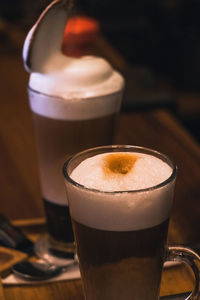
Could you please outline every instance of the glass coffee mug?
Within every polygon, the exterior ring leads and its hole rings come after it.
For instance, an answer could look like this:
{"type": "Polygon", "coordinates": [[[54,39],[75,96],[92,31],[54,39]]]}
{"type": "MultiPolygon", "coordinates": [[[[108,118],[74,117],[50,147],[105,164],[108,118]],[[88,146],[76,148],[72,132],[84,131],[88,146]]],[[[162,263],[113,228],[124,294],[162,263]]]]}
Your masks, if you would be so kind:
{"type": "Polygon", "coordinates": [[[200,260],[199,256],[189,248],[175,246],[167,247],[166,242],[170,212],[173,201],[173,196],[176,177],[176,167],[167,156],[150,149],[132,146],[105,146],[91,149],[78,153],[65,163],[63,168],[67,193],[78,255],[83,286],[86,300],[152,300],[159,299],[161,276],[164,261],[182,261],[188,264],[193,270],[196,281],[194,290],[187,299],[198,299],[199,291],[199,272],[194,260],[200,260]],[[141,187],[140,179],[148,182],[147,173],[153,165],[153,173],[157,176],[163,176],[163,165],[167,172],[160,182],[149,185],[151,187],[141,187]],[[128,179],[128,188],[114,186],[108,188],[107,183],[117,180],[119,186],[128,179]],[[134,182],[134,176],[138,176],[137,189],[134,182]],[[141,164],[146,160],[145,167],[141,164]],[[131,173],[134,175],[131,179],[131,173]]]}
{"type": "MultiPolygon", "coordinates": [[[[75,153],[87,148],[103,145],[111,143],[114,135],[115,126],[122,96],[122,92],[94,98],[94,97],[73,100],[69,99],[46,95],[43,93],[35,91],[30,88],[28,90],[35,130],[36,143],[37,147],[41,190],[46,216],[48,235],[40,238],[35,247],[38,257],[46,257],[47,253],[50,259],[50,254],[62,258],[74,251],[73,246],[74,240],[67,199],[62,176],[62,166],[65,160],[75,153]],[[103,106],[107,102],[111,103],[109,107],[113,112],[97,109],[98,105],[103,106]],[[94,105],[98,111],[91,111],[94,105]]],[[[59,262],[51,256],[55,263],[59,262]]]]}
{"type": "MultiPolygon", "coordinates": [[[[49,260],[57,264],[65,264],[63,258],[74,256],[74,240],[69,211],[62,174],[62,166],[65,160],[75,153],[88,148],[112,143],[116,119],[120,109],[124,85],[124,78],[102,57],[97,57],[91,52],[84,56],[76,57],[63,55],[62,50],[63,37],[68,22],[75,8],[72,0],[53,0],[44,10],[26,36],[23,49],[23,57],[25,69],[30,73],[28,88],[29,103],[34,123],[40,180],[41,192],[44,204],[47,227],[47,235],[40,237],[35,246],[35,251],[38,256],[49,260]]],[[[72,23],[70,28],[77,29],[77,24],[72,23]]]]}

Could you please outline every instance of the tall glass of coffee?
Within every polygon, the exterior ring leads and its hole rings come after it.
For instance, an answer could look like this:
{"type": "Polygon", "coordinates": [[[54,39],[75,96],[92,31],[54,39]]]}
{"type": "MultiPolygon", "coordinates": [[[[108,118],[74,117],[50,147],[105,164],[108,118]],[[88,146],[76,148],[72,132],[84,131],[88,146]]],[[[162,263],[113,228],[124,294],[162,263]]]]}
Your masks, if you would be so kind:
{"type": "Polygon", "coordinates": [[[166,247],[166,241],[170,212],[173,200],[173,195],[176,176],[176,168],[169,158],[162,154],[150,149],[131,146],[106,146],[86,150],[74,156],[64,164],[63,170],[71,215],[84,290],[85,300],[154,300],[159,299],[159,294],[162,268],[165,260],[182,260],[192,265],[196,278],[196,287],[190,299],[198,299],[198,269],[194,263],[194,259],[199,259],[198,255],[191,250],[183,247],[166,247]]]}
{"type": "MultiPolygon", "coordinates": [[[[112,143],[116,117],[120,108],[124,83],[122,76],[111,67],[109,63],[100,57],[88,56],[77,58],[64,56],[61,52],[62,37],[68,16],[68,5],[71,1],[62,1],[56,0],[45,10],[27,36],[24,46],[23,55],[26,69],[31,73],[29,81],[28,90],[30,105],[33,114],[38,152],[41,187],[45,207],[51,252],[57,255],[66,255],[66,249],[70,250],[74,240],[65,189],[63,184],[62,167],[64,161],[73,154],[87,148],[112,143]]],[[[42,248],[38,246],[37,251],[42,248]]]]}

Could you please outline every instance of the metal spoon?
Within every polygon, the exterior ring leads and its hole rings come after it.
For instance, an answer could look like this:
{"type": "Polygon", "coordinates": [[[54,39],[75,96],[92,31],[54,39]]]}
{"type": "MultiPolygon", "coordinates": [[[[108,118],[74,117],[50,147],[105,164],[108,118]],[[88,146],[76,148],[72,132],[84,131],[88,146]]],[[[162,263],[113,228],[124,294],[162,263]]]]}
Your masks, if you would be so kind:
{"type": "Polygon", "coordinates": [[[69,268],[76,264],[78,262],[75,260],[69,262],[69,264],[61,266],[54,265],[42,260],[39,260],[35,262],[25,261],[15,264],[12,269],[13,273],[18,277],[22,279],[36,281],[49,279],[59,275],[64,272],[69,268]]]}

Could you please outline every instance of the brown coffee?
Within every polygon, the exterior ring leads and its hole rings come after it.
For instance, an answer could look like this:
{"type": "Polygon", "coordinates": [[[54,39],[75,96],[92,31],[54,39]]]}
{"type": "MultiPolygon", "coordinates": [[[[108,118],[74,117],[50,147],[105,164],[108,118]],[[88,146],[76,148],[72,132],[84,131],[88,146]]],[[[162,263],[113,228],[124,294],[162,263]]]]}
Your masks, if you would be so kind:
{"type": "Polygon", "coordinates": [[[139,300],[155,300],[159,298],[159,292],[161,273],[164,257],[164,249],[166,240],[168,225],[168,220],[154,227],[135,231],[110,231],[91,228],[81,224],[73,220],[73,225],[79,258],[81,262],[80,267],[85,289],[85,296],[87,300],[94,300],[98,299],[109,300],[120,300],[124,299],[139,300]]]}

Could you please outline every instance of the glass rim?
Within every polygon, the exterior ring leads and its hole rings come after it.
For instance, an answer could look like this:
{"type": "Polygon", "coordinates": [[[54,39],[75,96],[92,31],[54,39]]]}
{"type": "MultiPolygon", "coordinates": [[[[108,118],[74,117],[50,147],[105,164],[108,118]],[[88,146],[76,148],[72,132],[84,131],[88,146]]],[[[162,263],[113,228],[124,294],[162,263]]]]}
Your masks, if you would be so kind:
{"type": "MultiPolygon", "coordinates": [[[[77,153],[77,154],[73,155],[68,159],[66,161],[63,166],[63,172],[65,180],[72,184],[72,185],[84,190],[90,191],[95,193],[108,194],[112,194],[139,193],[143,193],[156,190],[160,188],[165,186],[171,182],[176,178],[177,171],[177,167],[175,163],[169,157],[169,156],[162,153],[156,150],[147,147],[130,145],[108,145],[106,146],[102,146],[90,148],[77,153]],[[138,150],[134,152],[149,154],[161,159],[165,162],[172,168],[172,172],[170,176],[166,179],[160,183],[151,187],[139,189],[132,190],[112,191],[106,191],[88,187],[77,182],[72,179],[68,173],[67,169],[70,163],[74,160],[88,153],[93,153],[96,151],[101,151],[100,153],[97,153],[86,158],[84,159],[86,159],[95,155],[106,153],[110,153],[121,152],[119,151],[112,151],[115,150],[119,150],[122,149],[127,150],[123,152],[128,152],[128,150],[130,149],[138,150]],[[110,150],[111,151],[106,151],[106,150],[110,150]],[[104,149],[105,151],[103,152],[104,149]]],[[[134,151],[129,151],[129,152],[133,152],[134,151]]]]}
{"type": "MultiPolygon", "coordinates": [[[[78,95],[76,98],[90,99],[102,97],[107,97],[111,95],[115,95],[119,93],[123,92],[123,90],[124,88],[117,90],[114,92],[110,92],[105,94],[97,95],[99,96],[93,95],[89,95],[91,96],[85,95],[84,97],[84,94],[78,95]]],[[[29,85],[27,87],[28,93],[29,91],[35,93],[39,95],[46,96],[52,98],[62,99],[64,100],[67,98],[63,96],[53,95],[51,95],[44,92],[39,91],[33,88],[29,85]]],[[[74,97],[70,98],[73,99],[74,99],[74,97]]]]}

